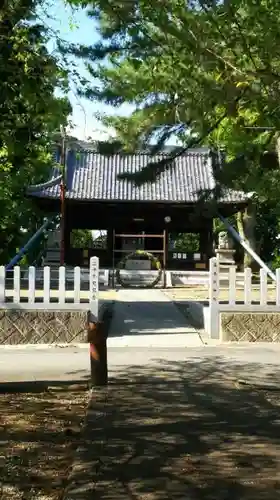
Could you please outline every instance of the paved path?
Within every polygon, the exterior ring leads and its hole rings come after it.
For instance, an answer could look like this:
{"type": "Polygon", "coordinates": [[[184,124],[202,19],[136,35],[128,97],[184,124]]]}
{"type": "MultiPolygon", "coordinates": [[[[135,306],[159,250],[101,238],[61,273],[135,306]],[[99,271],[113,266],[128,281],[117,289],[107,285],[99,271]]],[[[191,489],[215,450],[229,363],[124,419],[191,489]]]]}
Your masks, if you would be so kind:
{"type": "Polygon", "coordinates": [[[201,339],[198,333],[178,309],[166,294],[159,290],[154,289],[150,290],[122,290],[118,290],[115,306],[114,317],[111,326],[108,342],[108,346],[113,347],[123,346],[134,347],[193,347],[202,345],[201,339]]]}
{"type": "MultiPolygon", "coordinates": [[[[239,376],[245,376],[251,380],[262,379],[263,375],[270,374],[271,379],[279,373],[280,344],[258,344],[217,346],[205,346],[185,348],[132,348],[124,347],[108,349],[109,378],[113,379],[119,376],[123,378],[129,375],[129,371],[138,371],[139,375],[150,366],[160,371],[165,362],[176,365],[180,363],[201,363],[201,365],[220,363],[230,367],[234,365],[236,370],[239,370],[239,376]]],[[[86,380],[89,376],[89,354],[88,347],[78,348],[72,346],[65,348],[54,347],[41,349],[20,348],[12,349],[0,348],[0,382],[55,380],[86,380]]]]}
{"type": "Polygon", "coordinates": [[[82,447],[77,455],[71,485],[66,500],[168,500],[278,500],[280,492],[279,472],[280,468],[279,422],[280,393],[256,389],[252,390],[237,383],[239,377],[255,380],[257,376],[261,382],[272,381],[280,386],[280,370],[276,363],[276,352],[272,355],[273,349],[246,349],[230,348],[218,349],[218,356],[212,348],[185,349],[184,356],[177,351],[175,355],[155,353],[156,360],[141,366],[136,364],[141,360],[131,352],[130,357],[131,365],[120,367],[112,384],[106,389],[93,391],[82,447]],[[273,360],[275,364],[267,365],[262,360],[264,350],[267,362],[273,360]]]}

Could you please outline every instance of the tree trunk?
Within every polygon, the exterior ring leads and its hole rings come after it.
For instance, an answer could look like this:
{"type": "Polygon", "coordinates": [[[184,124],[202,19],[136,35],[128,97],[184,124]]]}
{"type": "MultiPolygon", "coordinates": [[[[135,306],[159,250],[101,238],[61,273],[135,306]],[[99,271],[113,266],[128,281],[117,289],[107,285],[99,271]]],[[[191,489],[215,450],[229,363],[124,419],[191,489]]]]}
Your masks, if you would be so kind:
{"type": "MultiPolygon", "coordinates": [[[[252,249],[252,250],[257,251],[256,239],[255,238],[256,219],[256,215],[254,203],[251,201],[244,211],[238,212],[236,216],[238,231],[240,235],[252,249]]],[[[248,252],[244,251],[244,267],[250,267],[253,269],[258,268],[258,264],[256,263],[254,259],[248,252]]]]}

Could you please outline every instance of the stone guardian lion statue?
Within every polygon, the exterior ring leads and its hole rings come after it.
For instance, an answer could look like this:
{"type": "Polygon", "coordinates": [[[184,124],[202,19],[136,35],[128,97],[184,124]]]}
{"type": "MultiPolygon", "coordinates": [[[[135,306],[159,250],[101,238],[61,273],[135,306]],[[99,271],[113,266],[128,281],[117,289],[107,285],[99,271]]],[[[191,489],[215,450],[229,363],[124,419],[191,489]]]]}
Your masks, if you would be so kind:
{"type": "Polygon", "coordinates": [[[218,247],[219,249],[230,250],[233,248],[233,244],[232,239],[231,239],[226,231],[221,231],[218,236],[218,247]]]}

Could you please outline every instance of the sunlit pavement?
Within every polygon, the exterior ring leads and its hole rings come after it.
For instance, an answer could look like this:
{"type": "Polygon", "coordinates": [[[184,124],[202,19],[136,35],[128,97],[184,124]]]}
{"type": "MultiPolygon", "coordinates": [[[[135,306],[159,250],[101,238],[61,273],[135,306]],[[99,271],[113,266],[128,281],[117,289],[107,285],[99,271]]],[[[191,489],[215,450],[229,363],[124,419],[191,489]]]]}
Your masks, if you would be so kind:
{"type": "MultiPolygon", "coordinates": [[[[189,364],[210,361],[215,364],[234,365],[240,367],[240,377],[249,376],[254,380],[263,378],[266,374],[271,373],[276,380],[280,371],[279,364],[280,346],[277,344],[247,345],[204,346],[188,348],[132,348],[124,347],[108,349],[108,356],[109,376],[114,377],[126,367],[135,367],[141,374],[141,367],[149,365],[160,369],[163,362],[185,362],[187,371],[189,364]],[[246,375],[246,367],[250,367],[250,373],[246,375]]],[[[67,347],[21,348],[0,348],[0,382],[14,381],[57,380],[85,380],[89,375],[89,350],[87,345],[80,347],[71,346],[67,347]]]]}

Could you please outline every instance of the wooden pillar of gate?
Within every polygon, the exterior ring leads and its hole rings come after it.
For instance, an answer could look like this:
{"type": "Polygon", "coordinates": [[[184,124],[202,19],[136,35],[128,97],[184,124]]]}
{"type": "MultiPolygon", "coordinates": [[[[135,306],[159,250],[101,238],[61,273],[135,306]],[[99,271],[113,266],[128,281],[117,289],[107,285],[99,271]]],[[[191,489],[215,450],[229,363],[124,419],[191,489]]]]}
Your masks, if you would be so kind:
{"type": "Polygon", "coordinates": [[[168,247],[168,243],[167,238],[168,240],[168,234],[166,229],[164,229],[163,234],[163,287],[166,288],[167,284],[166,279],[166,275],[167,257],[168,247]]]}
{"type": "Polygon", "coordinates": [[[114,290],[115,286],[115,251],[115,229],[113,229],[112,232],[112,287],[114,290]]]}
{"type": "Polygon", "coordinates": [[[206,263],[208,268],[209,263],[209,259],[213,257],[213,232],[212,225],[210,226],[210,225],[204,229],[204,230],[200,232],[200,247],[199,251],[201,255],[202,260],[206,263]]]}

